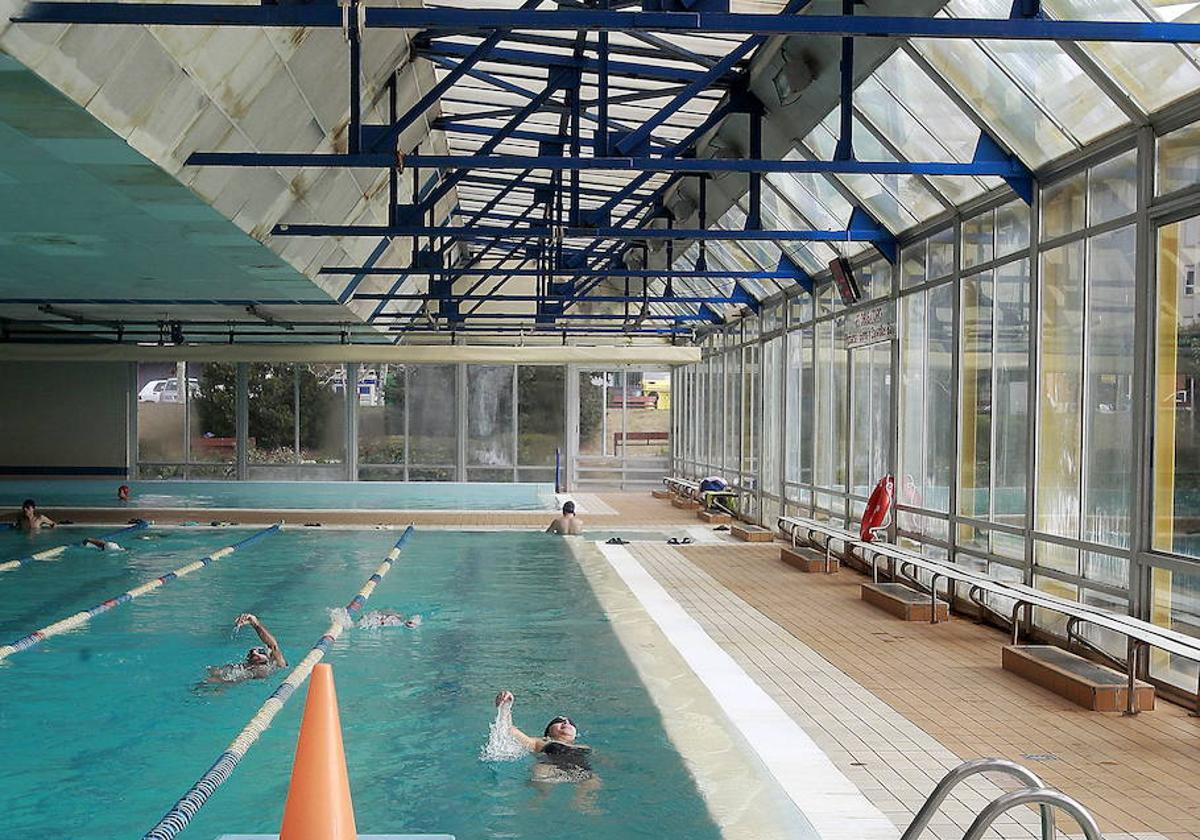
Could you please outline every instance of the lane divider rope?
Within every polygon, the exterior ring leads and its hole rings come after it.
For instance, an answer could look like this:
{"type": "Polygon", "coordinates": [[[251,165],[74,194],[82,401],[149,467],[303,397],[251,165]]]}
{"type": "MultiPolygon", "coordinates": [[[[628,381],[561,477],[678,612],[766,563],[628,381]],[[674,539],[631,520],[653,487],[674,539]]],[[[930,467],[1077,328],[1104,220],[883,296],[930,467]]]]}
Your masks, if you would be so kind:
{"type": "Polygon", "coordinates": [[[352,625],[354,615],[361,610],[377,585],[390,570],[414,530],[411,524],[389,552],[386,558],[358,592],[343,609],[344,615],[338,615],[306,655],[267,699],[247,724],[212,765],[181,799],[143,836],[143,840],[172,840],[184,829],[217,789],[227,780],[239,762],[267,728],[287,701],[304,681],[347,627],[352,625]]]}
{"type": "Polygon", "coordinates": [[[46,639],[67,632],[84,624],[93,617],[151,592],[174,580],[184,577],[239,549],[279,530],[281,524],[276,524],[229,546],[223,547],[200,559],[142,584],[115,597],[110,598],[91,608],[74,614],[0,647],[0,660],[32,647],[46,639]]]}
{"type": "MultiPolygon", "coordinates": [[[[84,541],[80,541],[51,547],[24,557],[14,559],[0,563],[0,572],[12,570],[36,561],[48,559],[55,557],[64,552],[67,548],[84,545],[84,541]]],[[[144,520],[140,520],[125,528],[95,538],[105,542],[111,541],[116,537],[148,528],[150,523],[144,520]]]]}

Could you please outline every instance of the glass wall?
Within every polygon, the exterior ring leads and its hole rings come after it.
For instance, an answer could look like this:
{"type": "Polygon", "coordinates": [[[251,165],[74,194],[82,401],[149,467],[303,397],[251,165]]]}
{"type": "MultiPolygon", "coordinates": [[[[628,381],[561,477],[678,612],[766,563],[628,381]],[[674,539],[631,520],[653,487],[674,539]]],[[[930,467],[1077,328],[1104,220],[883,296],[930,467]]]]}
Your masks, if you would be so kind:
{"type": "MultiPolygon", "coordinates": [[[[1001,192],[901,243],[893,284],[885,264],[861,250],[854,258],[863,298],[845,307],[822,271],[811,292],[796,289],[767,301],[758,319],[735,320],[704,337],[704,362],[675,372],[687,384],[680,396],[676,469],[689,475],[723,470],[763,505],[751,516],[770,526],[776,510],[856,522],[875,478],[888,471],[897,477],[897,540],[923,551],[1110,611],[1132,613],[1183,633],[1200,636],[1200,445],[1196,417],[1200,363],[1200,310],[1196,268],[1200,260],[1200,192],[1193,124],[1154,137],[1151,128],[1043,179],[1032,205],[1001,192]],[[891,326],[877,345],[859,340],[861,326],[869,321],[891,326]]],[[[1195,692],[1196,665],[1155,653],[1147,666],[1150,676],[1195,692]]],[[[860,105],[883,121],[891,90],[875,89],[860,105]]],[[[1084,630],[1090,640],[1119,658],[1126,654],[1121,637],[1084,630]]],[[[1052,636],[1066,633],[1062,619],[1038,613],[1034,628],[1052,636]]],[[[941,61],[933,45],[920,46],[927,61],[941,61]]]]}

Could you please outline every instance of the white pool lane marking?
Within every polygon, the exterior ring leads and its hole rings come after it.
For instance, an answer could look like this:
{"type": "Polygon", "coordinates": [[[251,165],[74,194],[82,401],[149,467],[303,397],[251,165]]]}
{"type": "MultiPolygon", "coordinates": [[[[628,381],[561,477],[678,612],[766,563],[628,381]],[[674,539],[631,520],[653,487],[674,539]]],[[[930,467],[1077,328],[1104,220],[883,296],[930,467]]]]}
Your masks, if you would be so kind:
{"type": "Polygon", "coordinates": [[[759,756],[766,768],[824,840],[895,840],[898,832],[888,818],[843,774],[807,734],[702,628],[624,547],[599,544],[600,551],[759,756]]]}

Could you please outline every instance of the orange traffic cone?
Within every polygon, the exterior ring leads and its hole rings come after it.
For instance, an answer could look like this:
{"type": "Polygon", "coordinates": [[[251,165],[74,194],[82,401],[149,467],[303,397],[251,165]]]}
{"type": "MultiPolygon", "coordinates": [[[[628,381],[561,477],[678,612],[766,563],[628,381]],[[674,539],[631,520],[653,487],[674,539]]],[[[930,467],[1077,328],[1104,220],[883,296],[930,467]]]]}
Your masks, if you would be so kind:
{"type": "Polygon", "coordinates": [[[351,795],[344,753],[333,677],[330,664],[318,664],[312,674],[302,721],[279,840],[357,840],[351,795]]]}

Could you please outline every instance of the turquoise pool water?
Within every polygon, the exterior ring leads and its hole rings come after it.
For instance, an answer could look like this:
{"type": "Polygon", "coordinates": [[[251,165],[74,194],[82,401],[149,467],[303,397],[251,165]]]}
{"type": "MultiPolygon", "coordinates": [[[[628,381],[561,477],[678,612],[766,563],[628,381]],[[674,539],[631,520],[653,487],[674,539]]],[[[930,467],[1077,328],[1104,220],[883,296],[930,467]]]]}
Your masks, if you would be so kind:
{"type": "MultiPolygon", "coordinates": [[[[343,636],[325,659],[334,669],[359,833],[448,832],[463,840],[483,838],[679,838],[717,840],[719,833],[668,739],[655,709],[563,541],[542,534],[419,532],[366,607],[422,613],[425,623],[419,629],[355,630],[343,636]],[[530,760],[489,764],[477,758],[495,711],[491,699],[500,687],[515,691],[515,722],[535,732],[554,714],[570,714],[591,746],[602,783],[594,798],[578,799],[575,785],[534,786],[530,760]]],[[[289,530],[256,543],[194,575],[95,619],[87,629],[45,642],[0,664],[0,835],[7,837],[68,837],[79,840],[141,836],[208,767],[283,676],[210,690],[195,687],[207,665],[237,660],[254,641],[248,629],[231,638],[231,622],[239,611],[255,611],[278,637],[292,662],[298,660],[329,623],[327,608],[345,603],[398,537],[395,532],[289,530]]],[[[5,641],[246,535],[246,529],[180,529],[158,539],[132,540],[126,555],[71,549],[59,561],[37,563],[0,577],[0,639],[5,641]]],[[[207,840],[224,832],[277,832],[304,697],[299,693],[182,836],[207,840]]]]}
{"type": "Polygon", "coordinates": [[[130,481],[131,501],[124,503],[117,500],[118,479],[80,480],[0,481],[0,509],[17,509],[25,498],[34,498],[41,507],[170,508],[317,509],[353,509],[550,511],[555,508],[553,485],[528,483],[376,482],[216,482],[194,481],[130,481]]]}

